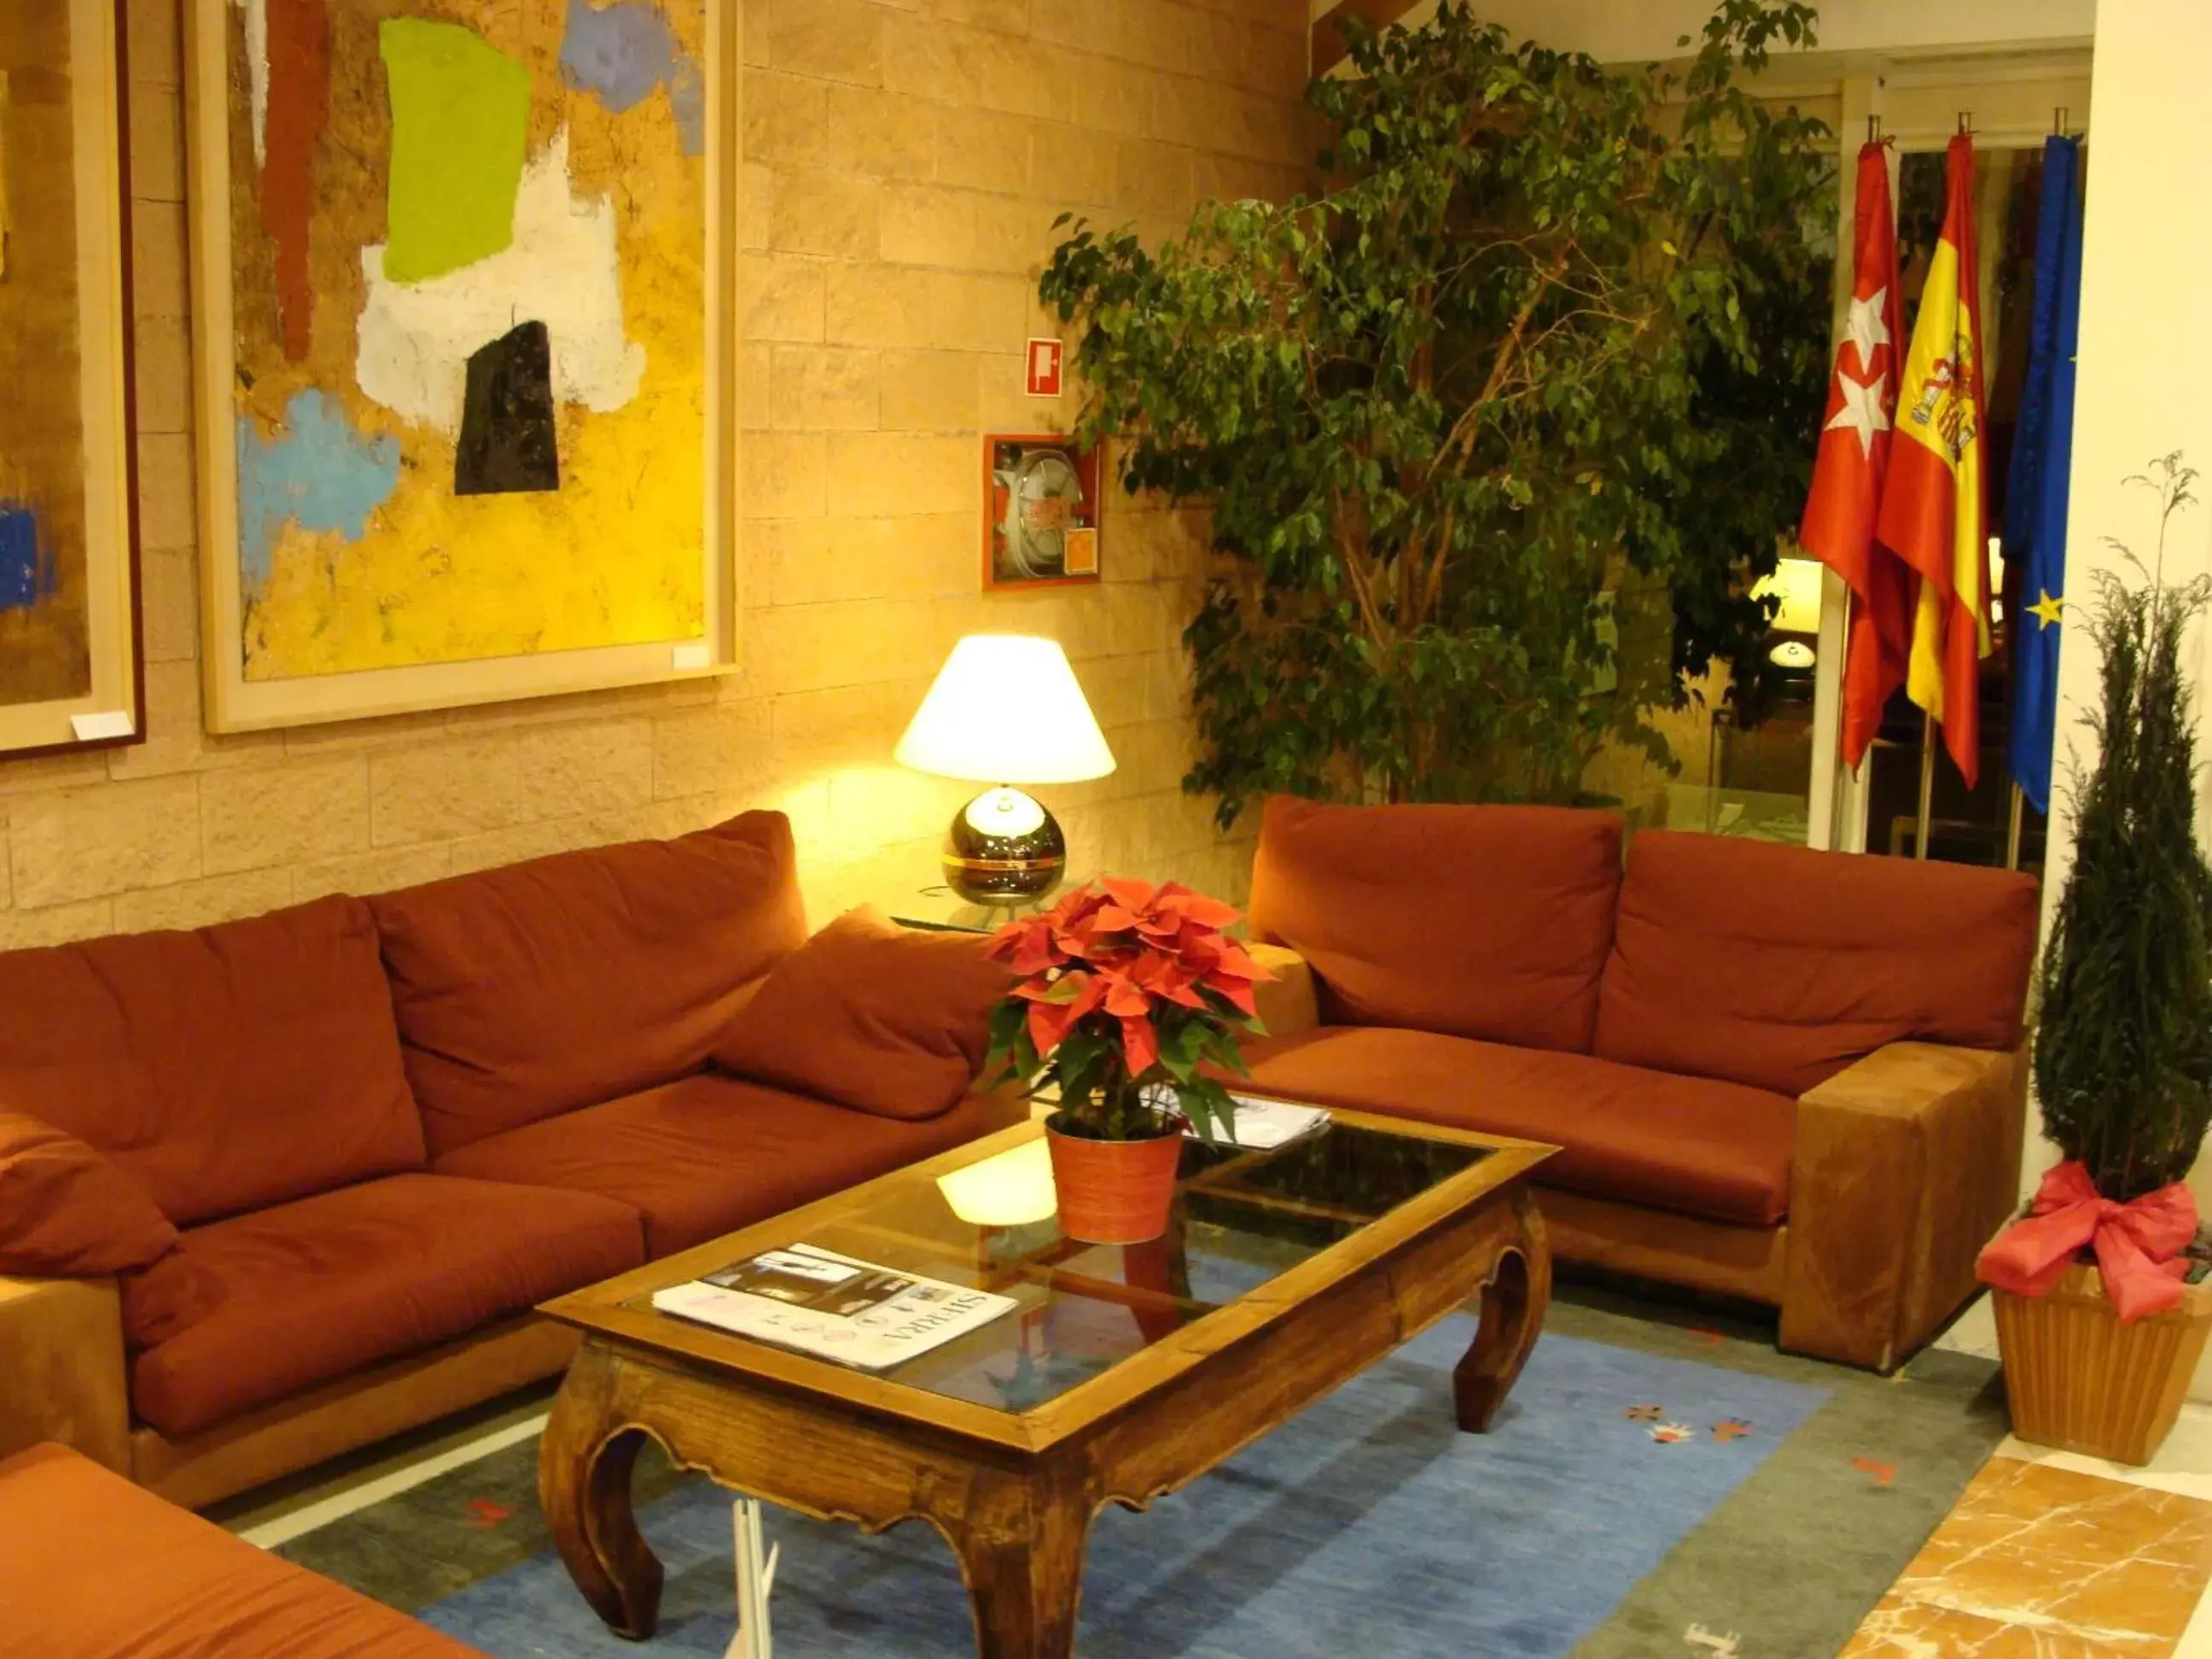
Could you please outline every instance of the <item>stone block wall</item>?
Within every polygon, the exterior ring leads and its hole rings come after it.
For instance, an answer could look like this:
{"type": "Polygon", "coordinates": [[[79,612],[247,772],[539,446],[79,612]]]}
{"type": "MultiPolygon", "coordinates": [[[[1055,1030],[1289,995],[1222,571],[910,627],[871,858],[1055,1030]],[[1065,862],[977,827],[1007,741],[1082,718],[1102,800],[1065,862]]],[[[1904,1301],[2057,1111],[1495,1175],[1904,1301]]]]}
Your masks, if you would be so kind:
{"type": "Polygon", "coordinates": [[[981,629],[1051,633],[1065,643],[1121,763],[1103,782],[1049,791],[1079,868],[1178,878],[1241,896],[1249,843],[1216,834],[1207,804],[1181,794],[1190,734],[1180,636],[1205,549],[1202,524],[1117,494],[1107,506],[1102,585],[1032,594],[981,592],[981,434],[1051,428],[1073,413],[1022,396],[1024,339],[1048,331],[1034,287],[1061,211],[1166,232],[1203,196],[1286,195],[1304,179],[1305,9],[1300,0],[745,0],[743,671],[727,679],[222,738],[201,731],[179,0],[131,0],[130,112],[134,182],[149,743],[112,754],[0,763],[0,948],[230,918],[338,890],[374,891],[567,848],[683,831],[756,805],[792,814],[815,919],[863,900],[890,904],[932,879],[943,824],[971,789],[896,768],[890,750],[954,639],[981,629]]]}

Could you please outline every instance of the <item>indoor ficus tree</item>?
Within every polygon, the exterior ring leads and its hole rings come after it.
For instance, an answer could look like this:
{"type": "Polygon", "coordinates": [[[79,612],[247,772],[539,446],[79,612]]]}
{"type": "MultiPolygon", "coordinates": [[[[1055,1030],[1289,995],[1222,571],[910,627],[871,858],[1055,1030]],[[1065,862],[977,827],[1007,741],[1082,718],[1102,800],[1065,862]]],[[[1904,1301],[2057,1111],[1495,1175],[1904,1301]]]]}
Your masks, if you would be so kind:
{"type": "Polygon", "coordinates": [[[1639,718],[1717,656],[1749,661],[1768,613],[1747,592],[1800,509],[1825,379],[1827,285],[1808,245],[1832,177],[1817,122],[1763,108],[1735,84],[1778,42],[1810,43],[1814,14],[1807,4],[1723,0],[1686,70],[1623,72],[1509,39],[1448,2],[1430,26],[1355,39],[1352,77],[1316,82],[1309,97],[1333,131],[1317,198],[1205,204],[1182,237],[1150,251],[1132,234],[1074,226],[1042,277],[1043,298],[1082,328],[1076,361],[1093,390],[1084,431],[1121,437],[1127,484],[1210,504],[1221,567],[1188,631],[1202,749],[1188,786],[1220,793],[1224,823],[1260,792],[1389,799],[1564,799],[1607,738],[1662,746],[1639,718]],[[1612,599],[1628,579],[1671,592],[1680,626],[1674,660],[1636,673],[1613,663],[1612,599]],[[1765,375],[1788,381],[1789,441],[1754,441],[1742,392],[1765,375]],[[1751,319],[1780,305],[1793,320],[1762,340],[1751,319]]]}
{"type": "Polygon", "coordinates": [[[2191,624],[2212,600],[2212,579],[2170,585],[2162,579],[2166,527],[2192,501],[2196,472],[2169,454],[2138,480],[2160,495],[2159,550],[2152,568],[2132,583],[2101,570],[2086,634],[2100,655],[2100,697],[2081,719],[2097,746],[2094,767],[2072,788],[2075,849],[2041,966],[2034,1076],[2046,1134],[2087,1170],[2104,1197],[2126,1202],[2186,1176],[2212,1122],[2212,872],[2197,835],[2196,725],[2183,651],[2191,624]]]}

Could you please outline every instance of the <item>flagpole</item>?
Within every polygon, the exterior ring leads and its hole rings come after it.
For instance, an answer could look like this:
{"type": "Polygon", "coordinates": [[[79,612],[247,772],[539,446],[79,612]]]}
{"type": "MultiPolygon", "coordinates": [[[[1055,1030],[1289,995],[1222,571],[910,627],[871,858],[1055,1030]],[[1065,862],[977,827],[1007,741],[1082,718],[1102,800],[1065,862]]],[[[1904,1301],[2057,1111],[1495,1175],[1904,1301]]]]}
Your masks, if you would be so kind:
{"type": "Polygon", "coordinates": [[[2016,871],[2020,868],[2024,823],[2024,789],[2016,781],[2011,787],[2007,860],[2007,870],[2016,871]]]}
{"type": "Polygon", "coordinates": [[[1932,714],[1923,713],[1923,741],[1917,806],[1915,859],[1920,860],[1928,860],[1931,818],[1932,797],[1936,765],[1936,725],[1932,714]]]}

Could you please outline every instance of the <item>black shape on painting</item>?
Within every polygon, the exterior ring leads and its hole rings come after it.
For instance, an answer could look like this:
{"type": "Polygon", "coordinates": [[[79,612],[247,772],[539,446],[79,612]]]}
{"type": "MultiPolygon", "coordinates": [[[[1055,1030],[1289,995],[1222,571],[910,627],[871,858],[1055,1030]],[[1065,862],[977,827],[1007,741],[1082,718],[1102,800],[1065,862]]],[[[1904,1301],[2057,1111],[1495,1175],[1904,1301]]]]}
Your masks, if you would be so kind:
{"type": "Polygon", "coordinates": [[[463,426],[458,450],[455,486],[457,495],[473,495],[557,491],[560,483],[549,331],[543,322],[528,322],[476,352],[469,361],[463,426]]]}

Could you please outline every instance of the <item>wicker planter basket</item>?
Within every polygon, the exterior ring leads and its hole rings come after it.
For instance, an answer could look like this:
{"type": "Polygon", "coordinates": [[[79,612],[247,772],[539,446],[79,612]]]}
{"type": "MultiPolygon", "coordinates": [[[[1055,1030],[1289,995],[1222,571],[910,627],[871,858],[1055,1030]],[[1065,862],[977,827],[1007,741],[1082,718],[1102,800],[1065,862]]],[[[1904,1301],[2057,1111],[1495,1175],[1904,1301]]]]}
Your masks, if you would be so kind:
{"type": "Polygon", "coordinates": [[[1063,1134],[1058,1130],[1057,1115],[1047,1121],[1047,1138],[1056,1188],[1060,1231],[1067,1239],[1108,1244],[1142,1243],[1162,1237],[1169,1229],[1184,1138],[1179,1129],[1139,1141],[1105,1141],[1063,1134]]]}
{"type": "Polygon", "coordinates": [[[2148,1463],[2171,1430],[2212,1331],[2212,1282],[2189,1286],[2179,1309],[2122,1326],[2105,1293],[2094,1266],[2072,1266],[2050,1296],[2033,1299],[1996,1290],[1992,1294],[2014,1431],[2024,1440],[2134,1465],[2148,1463]]]}

